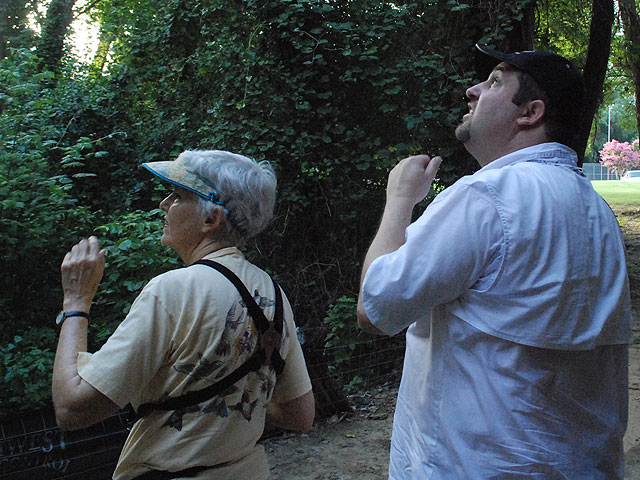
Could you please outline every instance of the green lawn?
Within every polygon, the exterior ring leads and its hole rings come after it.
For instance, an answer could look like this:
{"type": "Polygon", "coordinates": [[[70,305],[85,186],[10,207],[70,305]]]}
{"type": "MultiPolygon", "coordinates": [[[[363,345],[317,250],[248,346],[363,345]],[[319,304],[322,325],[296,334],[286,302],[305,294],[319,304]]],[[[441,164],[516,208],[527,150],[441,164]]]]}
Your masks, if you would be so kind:
{"type": "Polygon", "coordinates": [[[594,180],[592,183],[595,189],[607,202],[611,206],[636,205],[640,206],[640,182],[635,183],[629,182],[623,182],[616,180],[594,180]]]}

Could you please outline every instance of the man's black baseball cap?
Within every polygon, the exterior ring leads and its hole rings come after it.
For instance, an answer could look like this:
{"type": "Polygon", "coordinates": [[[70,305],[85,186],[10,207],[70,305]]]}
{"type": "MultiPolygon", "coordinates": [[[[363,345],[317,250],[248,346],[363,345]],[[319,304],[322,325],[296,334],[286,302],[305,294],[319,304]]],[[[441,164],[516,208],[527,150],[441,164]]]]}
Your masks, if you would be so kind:
{"type": "Polygon", "coordinates": [[[547,51],[526,51],[511,53],[503,53],[483,45],[476,44],[477,50],[483,54],[477,56],[477,69],[482,78],[487,78],[495,66],[501,62],[507,63],[529,74],[546,93],[556,112],[556,116],[564,120],[577,122],[585,99],[585,88],[582,74],[574,67],[572,63],[562,56],[547,51]]]}

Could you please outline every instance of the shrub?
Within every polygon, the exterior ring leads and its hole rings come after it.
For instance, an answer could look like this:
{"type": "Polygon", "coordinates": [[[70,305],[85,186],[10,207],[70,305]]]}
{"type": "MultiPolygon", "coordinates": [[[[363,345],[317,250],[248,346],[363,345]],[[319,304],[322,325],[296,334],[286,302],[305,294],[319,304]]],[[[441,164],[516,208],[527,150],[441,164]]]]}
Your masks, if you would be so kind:
{"type": "Polygon", "coordinates": [[[600,161],[602,165],[609,168],[619,174],[621,174],[628,170],[640,167],[640,154],[639,141],[636,140],[630,144],[629,142],[619,142],[616,140],[612,140],[604,144],[603,148],[600,152],[601,159],[600,161]]]}
{"type": "Polygon", "coordinates": [[[0,412],[0,417],[50,405],[51,399],[51,380],[57,340],[56,330],[49,328],[37,328],[31,330],[23,336],[15,336],[11,342],[0,346],[0,356],[2,360],[0,367],[0,412]]]}
{"type": "Polygon", "coordinates": [[[60,307],[59,266],[66,249],[91,230],[96,215],[86,207],[80,206],[72,194],[76,177],[80,178],[82,174],[68,175],[63,166],[51,161],[50,155],[53,150],[62,152],[75,147],[75,143],[63,144],[64,126],[57,125],[52,119],[56,119],[59,106],[51,92],[42,88],[41,83],[47,81],[48,73],[35,73],[34,60],[31,52],[17,52],[13,58],[0,63],[0,102],[4,109],[0,118],[0,215],[0,246],[4,273],[0,278],[0,288],[3,293],[0,303],[0,319],[8,328],[3,329],[0,339],[11,339],[30,327],[50,325],[60,307]]]}
{"type": "Polygon", "coordinates": [[[95,300],[96,320],[96,328],[91,333],[91,342],[97,347],[103,343],[127,314],[131,304],[145,284],[155,276],[179,265],[179,260],[168,248],[161,245],[160,240],[162,232],[161,210],[155,209],[147,212],[139,211],[113,216],[104,224],[96,228],[95,232],[99,237],[102,246],[106,251],[107,263],[102,281],[95,300]]]}
{"type": "Polygon", "coordinates": [[[330,305],[323,322],[328,328],[324,346],[333,352],[333,361],[329,368],[334,370],[350,359],[357,345],[363,341],[364,335],[362,331],[359,327],[356,319],[357,311],[357,300],[351,297],[342,296],[337,300],[335,304],[330,305]]]}

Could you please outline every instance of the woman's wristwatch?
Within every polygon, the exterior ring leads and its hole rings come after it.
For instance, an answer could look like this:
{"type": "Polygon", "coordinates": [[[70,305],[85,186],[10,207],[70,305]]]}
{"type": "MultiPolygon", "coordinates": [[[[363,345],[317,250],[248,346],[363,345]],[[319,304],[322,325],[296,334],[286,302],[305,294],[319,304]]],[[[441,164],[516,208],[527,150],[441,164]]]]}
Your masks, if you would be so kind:
{"type": "Polygon", "coordinates": [[[80,311],[71,311],[67,312],[61,311],[56,318],[56,323],[58,327],[61,327],[65,320],[69,317],[83,317],[89,319],[90,319],[90,317],[88,313],[80,311]]]}

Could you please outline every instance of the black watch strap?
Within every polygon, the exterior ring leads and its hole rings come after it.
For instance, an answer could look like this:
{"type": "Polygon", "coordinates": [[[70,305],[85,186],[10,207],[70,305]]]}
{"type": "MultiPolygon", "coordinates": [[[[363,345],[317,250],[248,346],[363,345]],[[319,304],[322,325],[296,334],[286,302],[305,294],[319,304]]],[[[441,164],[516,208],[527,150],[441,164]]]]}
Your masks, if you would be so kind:
{"type": "Polygon", "coordinates": [[[69,311],[67,312],[61,311],[58,315],[56,319],[56,325],[61,326],[68,317],[83,317],[89,319],[90,319],[90,315],[88,313],[81,311],[69,311]]]}

